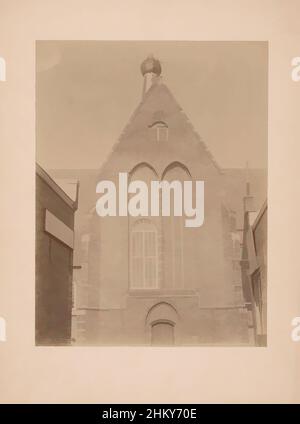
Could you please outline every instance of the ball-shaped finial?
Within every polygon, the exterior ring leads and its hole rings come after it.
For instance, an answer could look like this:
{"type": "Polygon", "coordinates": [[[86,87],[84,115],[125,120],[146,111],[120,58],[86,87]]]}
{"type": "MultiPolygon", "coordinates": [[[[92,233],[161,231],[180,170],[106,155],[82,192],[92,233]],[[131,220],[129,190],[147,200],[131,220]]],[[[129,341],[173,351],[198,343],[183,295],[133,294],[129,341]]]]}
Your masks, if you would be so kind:
{"type": "Polygon", "coordinates": [[[143,76],[148,73],[153,73],[158,76],[161,74],[161,70],[162,71],[160,62],[151,55],[150,55],[142,62],[141,67],[141,72],[143,76]]]}

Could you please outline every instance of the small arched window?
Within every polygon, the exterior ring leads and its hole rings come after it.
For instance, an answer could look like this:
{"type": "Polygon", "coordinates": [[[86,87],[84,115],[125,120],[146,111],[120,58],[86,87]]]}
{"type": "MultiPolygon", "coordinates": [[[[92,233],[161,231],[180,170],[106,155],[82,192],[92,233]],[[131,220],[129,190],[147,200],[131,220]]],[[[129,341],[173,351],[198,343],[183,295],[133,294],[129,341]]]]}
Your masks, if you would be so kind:
{"type": "Polygon", "coordinates": [[[149,126],[150,129],[155,132],[156,141],[161,142],[169,141],[168,140],[168,125],[163,121],[156,121],[150,125],[149,126]]]}
{"type": "Polygon", "coordinates": [[[130,242],[130,284],[132,289],[153,289],[158,288],[158,262],[157,231],[155,225],[149,222],[138,222],[133,227],[131,231],[130,242]]]}

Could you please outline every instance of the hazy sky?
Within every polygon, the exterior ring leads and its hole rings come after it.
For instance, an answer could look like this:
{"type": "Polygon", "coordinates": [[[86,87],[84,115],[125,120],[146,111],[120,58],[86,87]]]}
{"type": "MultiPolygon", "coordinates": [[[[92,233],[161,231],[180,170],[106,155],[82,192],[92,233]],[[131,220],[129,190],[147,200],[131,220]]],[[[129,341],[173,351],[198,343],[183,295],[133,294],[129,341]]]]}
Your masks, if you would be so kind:
{"type": "Polygon", "coordinates": [[[247,160],[250,167],[267,167],[267,80],[268,58],[267,42],[170,42],[42,41],[37,43],[36,65],[37,69],[36,85],[37,95],[37,162],[47,169],[83,169],[100,167],[141,99],[143,80],[140,70],[140,63],[151,53],[161,61],[163,81],[169,88],[220,166],[225,167],[244,167],[247,160]]]}

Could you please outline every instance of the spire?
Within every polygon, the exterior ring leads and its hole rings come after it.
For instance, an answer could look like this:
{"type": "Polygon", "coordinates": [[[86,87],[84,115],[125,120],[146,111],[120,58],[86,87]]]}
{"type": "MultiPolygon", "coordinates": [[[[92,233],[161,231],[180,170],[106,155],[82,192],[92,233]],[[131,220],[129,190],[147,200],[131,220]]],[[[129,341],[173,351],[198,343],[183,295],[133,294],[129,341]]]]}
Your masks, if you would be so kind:
{"type": "Polygon", "coordinates": [[[250,188],[249,173],[249,163],[247,160],[246,165],[246,196],[250,196],[250,188]]]}
{"type": "Polygon", "coordinates": [[[244,197],[244,212],[253,212],[255,211],[254,204],[254,197],[250,194],[251,192],[250,185],[250,181],[249,164],[247,160],[246,165],[246,194],[244,197]]]}
{"type": "Polygon", "coordinates": [[[155,59],[153,55],[150,55],[142,62],[141,67],[141,72],[144,78],[143,87],[142,97],[143,99],[146,93],[149,89],[154,81],[155,80],[161,75],[161,70],[162,72],[160,61],[156,59],[155,59]]]}

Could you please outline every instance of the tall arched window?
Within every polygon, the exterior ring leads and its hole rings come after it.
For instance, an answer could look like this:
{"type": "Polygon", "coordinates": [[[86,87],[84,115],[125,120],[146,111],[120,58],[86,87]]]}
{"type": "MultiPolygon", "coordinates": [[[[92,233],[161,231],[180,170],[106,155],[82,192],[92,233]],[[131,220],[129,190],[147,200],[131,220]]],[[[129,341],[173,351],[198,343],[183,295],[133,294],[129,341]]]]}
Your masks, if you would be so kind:
{"type": "MultiPolygon", "coordinates": [[[[159,262],[158,235],[160,230],[159,217],[135,217],[129,216],[129,247],[130,269],[130,288],[135,289],[154,289],[159,287],[159,262]]],[[[132,170],[130,176],[130,182],[137,180],[145,182],[148,187],[148,203],[150,206],[151,181],[158,179],[157,173],[149,164],[141,163],[132,170]]]]}
{"type": "MultiPolygon", "coordinates": [[[[185,287],[185,272],[186,268],[185,259],[185,247],[187,238],[184,224],[185,216],[175,216],[174,211],[174,193],[171,197],[171,205],[172,203],[171,214],[169,217],[163,217],[163,228],[164,250],[164,288],[180,289],[185,287]]],[[[192,180],[191,176],[185,166],[177,162],[169,165],[166,169],[163,175],[163,180],[170,182],[175,181],[181,182],[182,186],[185,180],[192,180]]],[[[184,196],[182,192],[180,196],[184,196]]]]}
{"type": "Polygon", "coordinates": [[[155,225],[146,221],[142,221],[137,223],[131,228],[130,243],[130,284],[132,289],[153,289],[158,288],[158,262],[157,231],[155,225]]]}

